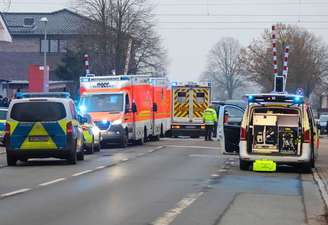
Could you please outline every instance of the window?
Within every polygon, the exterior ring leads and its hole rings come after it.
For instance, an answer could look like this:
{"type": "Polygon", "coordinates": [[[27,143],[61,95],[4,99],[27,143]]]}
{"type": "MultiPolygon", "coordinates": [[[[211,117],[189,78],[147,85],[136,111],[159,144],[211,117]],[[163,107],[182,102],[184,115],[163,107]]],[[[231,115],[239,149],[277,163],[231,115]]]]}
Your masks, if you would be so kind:
{"type": "Polygon", "coordinates": [[[110,113],[117,112],[122,112],[124,109],[124,105],[123,107],[124,102],[124,98],[123,94],[100,94],[96,95],[90,95],[86,96],[81,99],[81,105],[85,106],[86,108],[86,112],[112,112],[110,113]]]}
{"type": "Polygon", "coordinates": [[[0,110],[0,120],[6,120],[7,112],[8,111],[2,110],[0,110]]]}
{"type": "Polygon", "coordinates": [[[24,25],[25,27],[29,27],[34,26],[35,22],[34,23],[34,18],[24,18],[24,25]]]}
{"type": "Polygon", "coordinates": [[[44,51],[49,52],[49,40],[46,40],[46,41],[42,39],[41,40],[41,51],[42,53],[46,52],[44,51]]]}
{"type": "Polygon", "coordinates": [[[125,97],[125,109],[128,110],[130,109],[130,103],[129,96],[128,93],[125,97]]]}
{"type": "Polygon", "coordinates": [[[50,52],[53,53],[57,53],[59,49],[58,42],[58,40],[50,40],[50,52]]]}
{"type": "Polygon", "coordinates": [[[70,108],[71,114],[73,119],[77,120],[77,115],[74,103],[70,102],[70,108]]]}
{"type": "Polygon", "coordinates": [[[47,102],[41,101],[43,102],[32,102],[16,103],[13,107],[10,115],[12,119],[23,122],[32,122],[53,121],[57,121],[65,118],[66,116],[66,111],[64,106],[62,103],[54,102],[47,102]]]}
{"type": "Polygon", "coordinates": [[[67,51],[67,41],[65,40],[59,40],[59,52],[64,53],[68,52],[67,51]]]}
{"type": "Polygon", "coordinates": [[[227,113],[229,117],[228,123],[230,124],[239,123],[242,121],[242,120],[244,112],[241,110],[240,109],[228,106],[224,108],[226,114],[227,113]]]}
{"type": "Polygon", "coordinates": [[[178,98],[177,99],[179,104],[182,104],[186,102],[186,92],[178,92],[177,96],[178,94],[178,98]]]}
{"type": "Polygon", "coordinates": [[[196,100],[198,104],[201,104],[205,103],[205,93],[201,92],[197,92],[199,93],[196,93],[196,97],[197,99],[196,100]]]}

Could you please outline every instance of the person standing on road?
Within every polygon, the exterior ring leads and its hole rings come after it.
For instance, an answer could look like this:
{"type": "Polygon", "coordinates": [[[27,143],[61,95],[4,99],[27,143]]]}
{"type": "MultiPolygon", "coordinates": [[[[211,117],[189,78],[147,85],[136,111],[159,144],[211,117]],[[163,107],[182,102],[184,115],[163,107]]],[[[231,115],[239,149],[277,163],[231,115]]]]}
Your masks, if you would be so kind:
{"type": "Polygon", "coordinates": [[[210,142],[212,139],[212,134],[214,126],[217,122],[217,114],[215,110],[215,109],[212,108],[212,106],[209,106],[203,113],[203,121],[205,124],[206,128],[205,141],[209,140],[210,142]]]}

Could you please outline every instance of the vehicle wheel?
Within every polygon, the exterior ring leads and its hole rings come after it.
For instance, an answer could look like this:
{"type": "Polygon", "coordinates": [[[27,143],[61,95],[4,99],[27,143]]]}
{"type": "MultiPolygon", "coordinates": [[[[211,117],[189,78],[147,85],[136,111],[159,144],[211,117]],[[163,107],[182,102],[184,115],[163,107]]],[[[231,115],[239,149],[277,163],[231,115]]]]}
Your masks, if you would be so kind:
{"type": "Polygon", "coordinates": [[[126,148],[128,145],[128,138],[126,134],[122,137],[122,140],[120,144],[121,149],[122,148],[126,148]]]}
{"type": "Polygon", "coordinates": [[[246,161],[240,159],[239,162],[240,160],[239,164],[240,170],[247,171],[250,169],[250,162],[246,161]]]}
{"type": "Polygon", "coordinates": [[[315,158],[314,153],[312,150],[311,157],[311,168],[315,168],[315,158]]]}
{"type": "Polygon", "coordinates": [[[16,158],[7,154],[7,165],[10,166],[16,166],[17,160],[16,158]]]}
{"type": "Polygon", "coordinates": [[[311,162],[307,162],[309,163],[305,163],[301,164],[301,168],[300,168],[302,173],[311,173],[312,171],[311,163],[312,164],[311,162]]]}
{"type": "Polygon", "coordinates": [[[135,140],[135,144],[139,145],[143,145],[144,143],[144,138],[140,138],[142,139],[135,140]]]}
{"type": "Polygon", "coordinates": [[[78,153],[77,151],[77,160],[79,161],[83,161],[84,159],[84,152],[82,148],[78,153]]]}
{"type": "Polygon", "coordinates": [[[86,149],[86,153],[89,154],[93,154],[95,150],[94,149],[94,140],[90,147],[87,147],[86,149]]]}
{"type": "Polygon", "coordinates": [[[76,164],[77,160],[77,156],[76,149],[74,149],[74,150],[70,152],[69,157],[67,159],[68,163],[73,165],[76,164]]]}
{"type": "Polygon", "coordinates": [[[94,150],[96,152],[100,152],[101,147],[99,142],[95,147],[94,150]]]}

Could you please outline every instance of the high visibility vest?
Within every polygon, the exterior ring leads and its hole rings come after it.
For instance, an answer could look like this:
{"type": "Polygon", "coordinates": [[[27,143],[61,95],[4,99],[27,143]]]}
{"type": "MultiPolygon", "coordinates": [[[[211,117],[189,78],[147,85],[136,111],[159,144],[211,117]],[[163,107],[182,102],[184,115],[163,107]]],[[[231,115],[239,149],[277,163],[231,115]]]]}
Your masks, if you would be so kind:
{"type": "Polygon", "coordinates": [[[203,115],[203,119],[205,124],[208,125],[214,125],[217,121],[217,115],[215,110],[210,108],[208,108],[204,111],[203,115]]]}

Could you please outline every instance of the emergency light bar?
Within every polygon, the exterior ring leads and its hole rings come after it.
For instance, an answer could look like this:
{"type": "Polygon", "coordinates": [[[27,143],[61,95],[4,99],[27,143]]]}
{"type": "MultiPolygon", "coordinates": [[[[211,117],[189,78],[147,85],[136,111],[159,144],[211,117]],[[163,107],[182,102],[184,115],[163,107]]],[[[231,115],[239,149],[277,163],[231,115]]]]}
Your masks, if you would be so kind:
{"type": "Polygon", "coordinates": [[[304,97],[299,95],[280,94],[274,94],[271,93],[267,94],[262,94],[248,95],[246,96],[247,98],[248,103],[264,103],[273,102],[286,103],[299,104],[303,104],[304,102],[304,97]]]}
{"type": "Polygon", "coordinates": [[[43,92],[38,93],[34,92],[36,93],[22,93],[22,98],[71,98],[70,93],[66,92],[47,92],[41,93],[43,92]]]}

